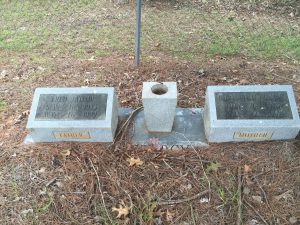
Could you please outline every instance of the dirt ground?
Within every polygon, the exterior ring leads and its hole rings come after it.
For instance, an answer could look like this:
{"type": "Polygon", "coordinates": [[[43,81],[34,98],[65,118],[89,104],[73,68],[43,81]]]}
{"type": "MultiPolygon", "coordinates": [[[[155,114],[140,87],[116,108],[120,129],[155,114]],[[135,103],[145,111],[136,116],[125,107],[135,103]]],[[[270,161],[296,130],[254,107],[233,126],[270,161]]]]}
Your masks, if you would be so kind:
{"type": "Polygon", "coordinates": [[[124,130],[114,145],[105,143],[78,143],[24,144],[23,140],[27,134],[26,125],[35,87],[99,87],[106,86],[115,87],[121,107],[137,108],[141,106],[142,81],[176,81],[178,85],[178,107],[204,107],[206,86],[211,85],[288,84],[293,86],[298,106],[300,105],[300,73],[298,33],[299,23],[299,4],[296,0],[236,1],[223,1],[236,4],[220,6],[220,1],[179,1],[145,1],[144,18],[145,22],[141,64],[138,68],[134,65],[132,40],[134,21],[133,1],[129,1],[129,5],[113,5],[115,1],[72,1],[46,5],[34,1],[35,8],[31,8],[32,1],[4,3],[0,13],[0,36],[0,225],[70,224],[187,225],[230,225],[234,224],[257,225],[300,225],[300,137],[289,141],[275,141],[255,143],[231,143],[211,144],[206,148],[190,148],[182,150],[162,150],[155,146],[133,146],[129,136],[130,126],[124,130]],[[243,39],[256,32],[261,39],[252,45],[243,39]],[[240,46],[248,48],[248,54],[257,51],[250,58],[247,53],[239,50],[240,46]],[[223,42],[228,45],[223,55],[215,53],[223,49],[223,42]],[[207,51],[216,40],[213,53],[207,51]],[[233,39],[237,42],[238,52],[231,43],[233,39]],[[190,24],[197,18],[203,22],[190,24]],[[260,47],[262,41],[261,53],[255,47],[260,47]],[[249,25],[244,33],[242,27],[249,25]],[[274,39],[279,46],[273,45],[274,39]],[[193,11],[198,6],[199,12],[193,11]]]}
{"type": "MultiPolygon", "coordinates": [[[[2,61],[1,68],[5,67],[8,72],[1,80],[0,89],[4,100],[8,103],[6,109],[0,113],[1,120],[0,133],[0,179],[0,224],[176,224],[180,225],[235,224],[240,215],[243,224],[251,225],[262,224],[300,224],[300,139],[289,141],[276,141],[260,143],[232,143],[210,144],[208,148],[202,148],[179,150],[159,150],[154,146],[133,146],[127,134],[114,145],[95,143],[64,143],[25,145],[23,141],[27,133],[25,128],[27,120],[26,110],[30,109],[32,96],[36,87],[52,87],[111,86],[116,88],[120,106],[136,108],[141,105],[141,89],[143,81],[177,81],[179,93],[178,107],[203,107],[206,87],[210,85],[283,84],[292,84],[299,104],[300,100],[300,65],[280,61],[264,62],[240,56],[226,58],[218,56],[196,62],[180,60],[155,52],[153,57],[136,67],[131,56],[119,55],[81,60],[72,58],[58,57],[53,58],[48,62],[56,67],[46,75],[31,80],[33,71],[43,70],[25,55],[19,55],[20,66],[8,66],[2,61]],[[143,164],[130,166],[128,160],[132,157],[139,159],[143,164]],[[118,209],[123,210],[118,218],[118,209]]],[[[5,52],[7,59],[10,53],[5,52]]]]}

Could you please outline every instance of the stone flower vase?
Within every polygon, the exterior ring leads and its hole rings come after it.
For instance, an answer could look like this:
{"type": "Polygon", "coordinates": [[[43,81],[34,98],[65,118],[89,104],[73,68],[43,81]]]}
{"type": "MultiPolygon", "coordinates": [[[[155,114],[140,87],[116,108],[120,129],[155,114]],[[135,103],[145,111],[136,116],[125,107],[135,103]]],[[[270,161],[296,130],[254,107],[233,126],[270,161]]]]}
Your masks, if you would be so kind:
{"type": "Polygon", "coordinates": [[[142,100],[144,109],[144,115],[145,119],[146,127],[149,132],[171,132],[172,130],[177,102],[177,82],[165,82],[161,83],[155,82],[143,82],[142,100]]]}

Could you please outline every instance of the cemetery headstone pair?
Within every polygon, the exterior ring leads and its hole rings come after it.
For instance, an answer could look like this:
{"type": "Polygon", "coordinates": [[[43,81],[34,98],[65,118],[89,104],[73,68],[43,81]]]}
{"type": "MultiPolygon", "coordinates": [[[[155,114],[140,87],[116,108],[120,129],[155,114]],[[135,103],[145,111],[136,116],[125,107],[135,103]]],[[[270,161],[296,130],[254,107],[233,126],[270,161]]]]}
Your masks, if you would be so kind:
{"type": "MultiPolygon", "coordinates": [[[[177,87],[176,82],[145,82],[143,85],[142,98],[144,109],[134,119],[132,134],[132,141],[136,144],[147,144],[155,142],[168,148],[194,146],[206,146],[207,142],[256,141],[294,139],[297,135],[300,128],[299,116],[292,87],[288,85],[225,86],[207,86],[205,108],[177,108],[177,87]]],[[[113,142],[118,123],[118,119],[124,110],[118,108],[118,103],[114,88],[101,88],[37,88],[35,92],[27,126],[30,132],[25,141],[26,143],[70,141],[89,142],[113,142]]]]}

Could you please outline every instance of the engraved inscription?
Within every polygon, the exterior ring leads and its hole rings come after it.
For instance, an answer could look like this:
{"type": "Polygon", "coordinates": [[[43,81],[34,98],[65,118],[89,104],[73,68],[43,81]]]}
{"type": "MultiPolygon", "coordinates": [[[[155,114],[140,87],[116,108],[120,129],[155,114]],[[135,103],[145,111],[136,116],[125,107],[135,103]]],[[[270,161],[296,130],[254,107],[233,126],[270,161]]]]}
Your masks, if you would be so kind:
{"type": "Polygon", "coordinates": [[[90,135],[89,132],[53,132],[54,135],[56,139],[90,139],[90,135]]]}
{"type": "Polygon", "coordinates": [[[261,140],[260,139],[268,140],[272,138],[273,132],[235,132],[234,135],[234,139],[253,139],[253,140],[257,139],[261,140]]]}
{"type": "Polygon", "coordinates": [[[217,119],[257,119],[293,119],[292,113],[287,93],[283,91],[276,92],[215,92],[215,98],[217,115],[217,119]]]}
{"type": "Polygon", "coordinates": [[[38,120],[104,120],[106,116],[107,98],[107,94],[103,94],[97,93],[99,94],[41,94],[40,96],[35,119],[38,120]]]}

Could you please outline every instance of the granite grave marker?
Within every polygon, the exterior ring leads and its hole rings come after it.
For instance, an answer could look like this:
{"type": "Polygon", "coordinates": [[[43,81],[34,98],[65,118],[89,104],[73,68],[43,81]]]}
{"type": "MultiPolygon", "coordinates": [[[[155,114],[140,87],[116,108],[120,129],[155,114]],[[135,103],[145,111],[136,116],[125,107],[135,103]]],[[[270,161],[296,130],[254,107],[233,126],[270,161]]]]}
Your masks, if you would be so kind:
{"type": "Polygon", "coordinates": [[[68,141],[91,142],[109,142],[113,141],[114,136],[118,121],[118,106],[117,99],[114,93],[114,88],[37,88],[34,95],[31,109],[27,125],[30,133],[26,138],[25,142],[51,142],[68,141]]]}
{"type": "Polygon", "coordinates": [[[294,139],[298,133],[300,128],[300,122],[292,86],[288,85],[257,85],[255,86],[210,86],[207,88],[206,99],[204,114],[205,133],[209,142],[251,141],[275,140],[294,139]]]}

